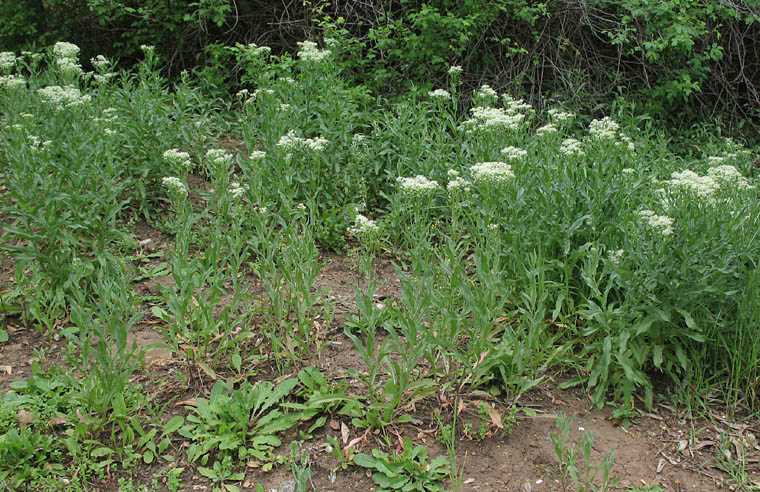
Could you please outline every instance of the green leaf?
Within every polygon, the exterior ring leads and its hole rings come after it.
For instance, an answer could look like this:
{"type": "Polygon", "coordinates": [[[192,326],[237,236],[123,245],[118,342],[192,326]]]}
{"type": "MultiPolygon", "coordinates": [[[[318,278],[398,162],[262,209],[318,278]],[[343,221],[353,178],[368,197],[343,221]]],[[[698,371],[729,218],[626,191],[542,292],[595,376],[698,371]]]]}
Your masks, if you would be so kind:
{"type": "Polygon", "coordinates": [[[231,357],[231,362],[233,366],[233,368],[238,372],[242,371],[241,370],[242,364],[242,359],[239,353],[233,353],[231,357]]]}
{"type": "Polygon", "coordinates": [[[112,449],[105,447],[99,447],[94,450],[90,453],[92,457],[102,457],[110,455],[114,452],[112,449]]]}
{"type": "Polygon", "coordinates": [[[661,345],[655,345],[653,348],[653,362],[655,366],[659,369],[661,367],[663,360],[663,346],[661,345]]]}
{"type": "Polygon", "coordinates": [[[181,416],[174,416],[170,421],[166,423],[162,431],[164,435],[171,434],[175,432],[181,428],[184,423],[184,418],[181,416]]]}
{"type": "Polygon", "coordinates": [[[214,479],[218,479],[218,475],[216,471],[210,468],[204,467],[198,467],[198,470],[200,474],[208,478],[214,479]]]}
{"type": "Polygon", "coordinates": [[[153,306],[151,309],[151,313],[156,317],[162,320],[167,322],[171,321],[172,317],[165,310],[158,306],[153,306]]]}
{"type": "Polygon", "coordinates": [[[0,343],[3,343],[8,341],[9,339],[9,335],[6,329],[0,329],[0,343]]]}
{"type": "Polygon", "coordinates": [[[355,455],[353,460],[354,464],[367,468],[374,468],[377,461],[375,458],[365,453],[360,453],[355,455]]]}

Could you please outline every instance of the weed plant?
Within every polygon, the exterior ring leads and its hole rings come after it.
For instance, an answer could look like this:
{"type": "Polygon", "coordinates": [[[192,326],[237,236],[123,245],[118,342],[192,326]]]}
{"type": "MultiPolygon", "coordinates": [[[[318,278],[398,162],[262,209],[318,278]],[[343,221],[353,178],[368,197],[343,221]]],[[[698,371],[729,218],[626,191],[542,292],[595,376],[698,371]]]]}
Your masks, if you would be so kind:
{"type": "MultiPolygon", "coordinates": [[[[756,411],[760,346],[758,288],[760,210],[751,153],[733,140],[714,138],[702,152],[676,154],[665,139],[632,118],[591,118],[554,109],[539,114],[522,101],[484,86],[471,94],[461,93],[461,70],[453,66],[446,88],[384,100],[346,83],[334,42],[302,42],[294,55],[273,56],[265,46],[231,46],[248,88],[224,101],[202,91],[211,83],[186,73],[172,86],[162,76],[154,49],[144,46],[144,60],[132,72],[116,72],[110,60],[97,58],[94,73],[84,73],[76,46],[63,42],[36,57],[10,55],[0,80],[0,174],[2,181],[3,250],[14,263],[13,278],[2,295],[3,314],[23,313],[26,325],[70,342],[66,360],[79,376],[54,379],[71,425],[63,440],[52,440],[37,426],[2,425],[0,476],[11,489],[27,481],[53,484],[64,462],[80,466],[79,487],[107,467],[170,456],[175,433],[194,443],[183,453],[221,487],[234,491],[242,460],[252,457],[271,467],[279,433],[305,418],[323,426],[326,415],[344,415],[368,431],[408,421],[416,403],[441,389],[464,394],[481,390],[514,398],[540,382],[551,367],[571,375],[562,386],[585,385],[597,406],[613,401],[622,408],[654,405],[653,378],[666,377],[675,392],[699,398],[718,388],[728,408],[738,403],[756,411]],[[276,384],[250,380],[252,359],[268,359],[281,374],[295,374],[322,349],[336,318],[320,278],[324,249],[340,250],[347,243],[356,249],[368,287],[356,291],[356,309],[341,326],[364,364],[348,374],[363,390],[358,396],[310,371],[276,384]],[[236,378],[216,382],[209,398],[200,398],[187,423],[159,424],[140,415],[149,403],[129,382],[143,367],[143,352],[131,342],[130,331],[142,321],[158,324],[171,354],[215,379],[232,366],[236,378]],[[143,220],[165,234],[164,267],[132,268],[142,259],[133,225],[143,220]],[[373,259],[391,254],[402,291],[394,301],[378,305],[373,259]],[[141,297],[140,278],[162,271],[172,277],[159,296],[141,297]]],[[[441,462],[430,472],[424,453],[409,443],[405,464],[383,454],[359,459],[382,475],[381,467],[399,468],[381,486],[420,481],[422,489],[437,490],[436,481],[451,471],[441,462]]],[[[45,404],[25,393],[31,382],[4,397],[0,415],[45,404]]],[[[53,403],[36,412],[50,414],[53,403]]]]}

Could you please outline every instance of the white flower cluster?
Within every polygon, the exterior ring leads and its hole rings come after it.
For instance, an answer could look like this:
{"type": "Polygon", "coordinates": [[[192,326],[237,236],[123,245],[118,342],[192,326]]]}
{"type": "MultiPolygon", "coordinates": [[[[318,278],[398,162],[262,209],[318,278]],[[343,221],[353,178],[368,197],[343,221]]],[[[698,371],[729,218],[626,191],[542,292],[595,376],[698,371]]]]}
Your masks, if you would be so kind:
{"type": "Polygon", "coordinates": [[[616,139],[618,135],[619,127],[618,123],[608,117],[605,117],[600,120],[598,119],[593,119],[589,125],[589,134],[593,137],[600,139],[616,139]]]}
{"type": "Polygon", "coordinates": [[[615,265],[619,265],[620,262],[624,253],[624,249],[616,249],[618,250],[613,250],[608,252],[608,260],[615,265]]]}
{"type": "Polygon", "coordinates": [[[15,75],[6,75],[4,76],[0,76],[0,89],[5,89],[14,90],[26,87],[26,79],[21,76],[15,75]]]}
{"type": "Polygon", "coordinates": [[[619,134],[620,140],[615,144],[619,147],[625,145],[630,152],[634,152],[635,150],[635,146],[631,138],[626,135],[621,134],[620,136],[619,134]]]}
{"type": "Polygon", "coordinates": [[[592,121],[589,125],[589,133],[592,138],[600,140],[617,140],[616,145],[619,147],[626,146],[628,150],[632,152],[635,151],[635,146],[631,138],[621,133],[620,128],[618,123],[608,117],[603,117],[605,118],[592,120],[592,121]]]}
{"type": "Polygon", "coordinates": [[[38,136],[32,135],[28,135],[27,139],[30,145],[30,149],[35,153],[40,153],[47,149],[53,142],[49,140],[42,141],[38,136]]]}
{"type": "Polygon", "coordinates": [[[63,87],[57,86],[48,86],[37,90],[37,93],[42,100],[48,103],[56,105],[57,110],[72,107],[79,106],[90,101],[91,95],[82,95],[79,89],[73,86],[67,86],[63,87]]]}
{"type": "Polygon", "coordinates": [[[582,149],[582,145],[580,141],[576,139],[572,138],[567,138],[562,141],[560,149],[561,153],[567,156],[583,156],[586,154],[582,149]]]}
{"type": "Polygon", "coordinates": [[[170,193],[174,193],[178,195],[183,197],[187,195],[188,191],[186,186],[179,178],[175,177],[163,177],[162,180],[163,185],[168,189],[170,193]]]}
{"type": "Polygon", "coordinates": [[[504,105],[508,113],[514,114],[519,113],[529,114],[535,111],[532,106],[521,99],[516,99],[507,94],[503,94],[502,97],[504,105]]]}
{"type": "Polygon", "coordinates": [[[53,53],[56,58],[78,58],[80,48],[75,44],[67,42],[57,42],[53,48],[53,53]]]}
{"type": "Polygon", "coordinates": [[[246,193],[248,189],[248,185],[242,185],[238,182],[232,182],[229,187],[228,191],[234,198],[238,198],[242,197],[246,193]]]}
{"type": "Polygon", "coordinates": [[[98,55],[90,60],[97,73],[93,75],[95,81],[99,84],[103,85],[109,82],[113,78],[118,74],[112,72],[108,72],[112,65],[114,64],[103,55],[98,55]]]}
{"type": "Polygon", "coordinates": [[[305,61],[322,62],[331,55],[331,50],[320,50],[315,42],[310,41],[297,42],[299,47],[298,56],[300,59],[305,61]]]}
{"type": "Polygon", "coordinates": [[[436,89],[428,93],[428,96],[432,99],[436,101],[447,101],[451,99],[451,94],[447,91],[443,89],[436,89]]]}
{"type": "Polygon", "coordinates": [[[674,220],[670,217],[662,215],[657,215],[654,211],[645,209],[638,212],[639,216],[646,221],[651,228],[664,236],[670,236],[673,232],[673,227],[674,220]]]}
{"type": "Polygon", "coordinates": [[[258,89],[254,91],[252,95],[252,99],[256,99],[264,95],[266,95],[270,96],[275,94],[275,90],[267,88],[262,88],[264,89],[258,89]]]}
{"type": "Polygon", "coordinates": [[[463,67],[459,66],[454,65],[456,66],[451,66],[448,71],[448,75],[453,79],[459,79],[461,76],[463,72],[463,67]]]}
{"type": "Polygon", "coordinates": [[[724,162],[725,158],[720,156],[709,156],[707,159],[708,163],[712,166],[716,166],[721,164],[724,162]]]}
{"type": "Polygon", "coordinates": [[[97,71],[102,72],[106,71],[111,67],[111,63],[104,55],[100,54],[95,57],[91,58],[90,61],[93,66],[97,71]]]}
{"type": "Polygon", "coordinates": [[[541,127],[536,130],[536,135],[541,136],[545,136],[557,133],[558,131],[557,127],[550,123],[541,127]]]}
{"type": "Polygon", "coordinates": [[[472,117],[462,123],[461,127],[467,133],[471,133],[480,130],[485,131],[500,130],[498,131],[513,130],[517,130],[524,119],[524,114],[510,114],[504,109],[488,107],[478,106],[471,109],[472,117]]]}
{"type": "Polygon", "coordinates": [[[369,156],[369,139],[365,134],[357,133],[352,136],[351,147],[355,154],[357,159],[363,159],[369,156]]]}
{"type": "Polygon", "coordinates": [[[461,177],[459,176],[459,172],[451,168],[448,172],[449,181],[446,188],[449,193],[468,192],[470,191],[470,183],[461,177]]]}
{"type": "Polygon", "coordinates": [[[573,120],[575,116],[573,113],[565,112],[559,110],[554,108],[548,110],[548,114],[553,122],[560,124],[567,123],[573,120]]]}
{"type": "Polygon", "coordinates": [[[379,228],[376,222],[372,220],[361,214],[357,214],[354,220],[354,227],[349,228],[349,232],[354,235],[361,236],[368,235],[377,232],[379,228]]]}
{"type": "Polygon", "coordinates": [[[709,169],[707,175],[713,178],[722,185],[726,185],[738,189],[751,189],[753,188],[746,179],[735,166],[723,164],[709,169]]]}
{"type": "Polygon", "coordinates": [[[497,184],[511,180],[515,176],[510,165],[504,162],[497,161],[493,162],[481,162],[469,167],[475,181],[480,184],[497,184]]]}
{"type": "Polygon", "coordinates": [[[749,189],[753,188],[735,166],[723,164],[709,169],[706,175],[701,175],[689,169],[672,173],[671,179],[664,182],[676,188],[685,189],[695,193],[698,197],[707,199],[710,201],[714,200],[715,193],[724,186],[732,190],[738,190],[749,189]]]}
{"type": "Polygon", "coordinates": [[[0,71],[8,73],[12,71],[15,67],[17,58],[14,52],[0,52],[0,71]]]}
{"type": "Polygon", "coordinates": [[[267,153],[265,152],[267,151],[255,150],[250,153],[249,158],[254,163],[263,161],[266,157],[267,153]]]}
{"type": "Polygon", "coordinates": [[[410,195],[425,196],[434,193],[439,187],[438,183],[429,179],[422,175],[418,175],[414,177],[398,177],[397,181],[402,192],[410,195]]]}
{"type": "Polygon", "coordinates": [[[711,198],[721,185],[711,176],[702,176],[691,170],[687,169],[682,171],[673,172],[670,180],[666,180],[665,182],[676,188],[684,189],[692,191],[700,198],[711,198]]]}
{"type": "Polygon", "coordinates": [[[113,107],[108,107],[102,110],[102,115],[104,115],[99,119],[106,122],[112,122],[118,119],[118,110],[113,107]]]}
{"type": "Polygon", "coordinates": [[[513,146],[509,146],[501,149],[500,154],[508,160],[520,160],[527,157],[527,151],[523,149],[513,146]]]}
{"type": "Polygon", "coordinates": [[[272,51],[270,47],[266,46],[259,46],[254,43],[247,44],[248,52],[254,57],[259,57],[266,58],[270,56],[272,51]]]}
{"type": "Polygon", "coordinates": [[[215,168],[220,169],[224,169],[228,167],[231,163],[233,159],[232,153],[225,149],[214,148],[210,149],[206,152],[206,157],[215,168]]]}
{"type": "Polygon", "coordinates": [[[80,65],[78,59],[80,49],[76,44],[65,42],[57,42],[53,48],[53,53],[56,65],[61,73],[68,76],[77,76],[83,73],[82,67],[80,65]]]}
{"type": "Polygon", "coordinates": [[[181,151],[177,149],[170,149],[165,151],[162,155],[165,160],[171,164],[175,168],[184,169],[188,171],[192,170],[192,163],[190,157],[190,155],[186,152],[181,151]]]}
{"type": "Polygon", "coordinates": [[[477,106],[484,106],[489,107],[494,105],[498,100],[498,96],[497,92],[488,85],[484,84],[478,89],[473,98],[477,106]]]}
{"type": "Polygon", "coordinates": [[[308,149],[314,152],[319,152],[324,151],[328,143],[328,140],[321,136],[309,139],[302,138],[297,136],[295,130],[291,130],[286,134],[281,137],[276,145],[286,151],[288,160],[291,157],[293,152],[300,150],[308,149]]]}

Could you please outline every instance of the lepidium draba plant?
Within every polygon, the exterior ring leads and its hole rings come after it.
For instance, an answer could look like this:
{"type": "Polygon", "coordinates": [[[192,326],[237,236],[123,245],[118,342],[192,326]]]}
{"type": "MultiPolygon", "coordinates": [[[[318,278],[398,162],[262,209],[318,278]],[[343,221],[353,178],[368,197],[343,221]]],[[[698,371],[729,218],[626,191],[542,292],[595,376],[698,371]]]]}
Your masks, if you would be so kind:
{"type": "Polygon", "coordinates": [[[263,300],[262,308],[266,323],[262,330],[271,341],[275,360],[280,369],[296,366],[310,353],[320,353],[322,332],[332,320],[332,306],[326,301],[324,290],[316,286],[317,276],[322,267],[309,225],[305,223],[304,211],[297,209],[295,221],[283,224],[283,230],[274,236],[274,241],[260,243],[259,257],[254,265],[255,272],[263,284],[267,296],[263,300]]]}

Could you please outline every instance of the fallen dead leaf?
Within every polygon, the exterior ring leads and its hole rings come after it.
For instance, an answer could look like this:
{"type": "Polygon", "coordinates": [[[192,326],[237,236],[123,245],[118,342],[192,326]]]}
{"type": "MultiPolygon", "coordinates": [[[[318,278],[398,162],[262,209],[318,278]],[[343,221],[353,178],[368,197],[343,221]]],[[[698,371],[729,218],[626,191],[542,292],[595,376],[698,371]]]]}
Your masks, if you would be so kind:
{"type": "Polygon", "coordinates": [[[197,398],[192,398],[187,400],[181,401],[176,403],[175,406],[197,406],[197,398]]]}
{"type": "Polygon", "coordinates": [[[344,445],[348,442],[348,439],[350,435],[350,431],[348,427],[345,423],[341,422],[340,428],[342,441],[344,445]]]}
{"type": "Polygon", "coordinates": [[[21,429],[22,429],[27,425],[31,424],[33,421],[33,414],[26,410],[20,409],[17,414],[17,421],[21,429]]]}
{"type": "Polygon", "coordinates": [[[504,428],[502,421],[502,417],[500,413],[494,409],[490,409],[489,414],[491,421],[498,429],[503,430],[504,428]]]}

